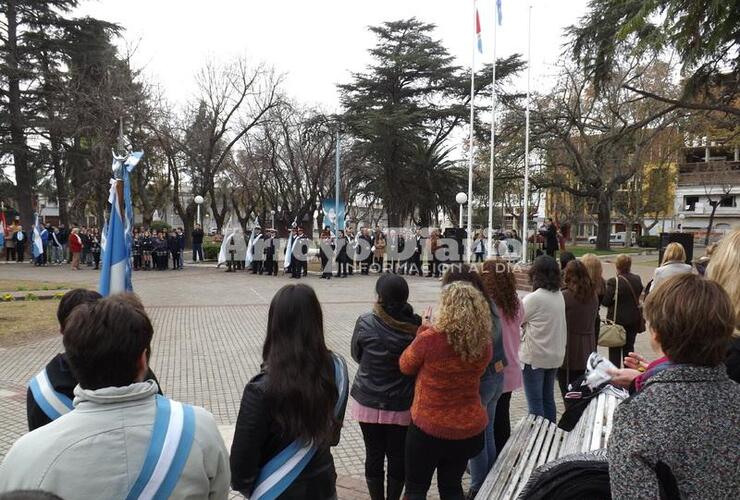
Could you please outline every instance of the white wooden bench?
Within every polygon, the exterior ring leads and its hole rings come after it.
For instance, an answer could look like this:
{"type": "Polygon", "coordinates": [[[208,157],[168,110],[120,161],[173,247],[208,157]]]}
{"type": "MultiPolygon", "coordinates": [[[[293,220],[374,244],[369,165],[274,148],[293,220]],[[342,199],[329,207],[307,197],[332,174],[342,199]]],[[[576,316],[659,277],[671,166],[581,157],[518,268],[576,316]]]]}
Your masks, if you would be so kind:
{"type": "Polygon", "coordinates": [[[573,430],[569,432],[564,431],[544,418],[528,415],[519,421],[477,495],[475,500],[513,500],[517,499],[533,471],[541,465],[567,455],[606,447],[611,433],[614,410],[619,403],[627,394],[616,391],[604,391],[590,402],[573,430]]]}

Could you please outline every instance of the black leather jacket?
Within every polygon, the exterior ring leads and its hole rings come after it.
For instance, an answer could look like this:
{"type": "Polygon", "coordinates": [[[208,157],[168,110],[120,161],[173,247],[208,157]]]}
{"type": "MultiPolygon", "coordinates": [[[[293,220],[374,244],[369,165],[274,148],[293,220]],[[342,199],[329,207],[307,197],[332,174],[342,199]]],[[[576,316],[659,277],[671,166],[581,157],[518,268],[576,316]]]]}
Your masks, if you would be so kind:
{"type": "MultiPolygon", "coordinates": [[[[282,435],[275,426],[274,420],[264,402],[266,385],[269,375],[265,370],[251,380],[245,387],[235,428],[235,432],[230,455],[231,480],[232,488],[248,498],[254,489],[257,477],[262,467],[271,459],[294,441],[292,437],[282,435]]],[[[336,473],[330,447],[320,448],[297,478],[279,498],[283,500],[327,500],[336,497],[336,473]]],[[[341,426],[337,426],[329,446],[337,446],[340,439],[341,426]]],[[[340,412],[339,422],[343,421],[346,405],[340,412]]]]}
{"type": "Polygon", "coordinates": [[[414,394],[414,378],[403,375],[399,367],[399,359],[404,350],[412,343],[421,320],[418,316],[413,315],[413,322],[402,322],[391,317],[377,304],[373,312],[367,313],[358,318],[351,341],[351,353],[353,358],[359,365],[351,391],[352,398],[362,405],[372,408],[394,411],[405,411],[410,409],[414,394]]]}

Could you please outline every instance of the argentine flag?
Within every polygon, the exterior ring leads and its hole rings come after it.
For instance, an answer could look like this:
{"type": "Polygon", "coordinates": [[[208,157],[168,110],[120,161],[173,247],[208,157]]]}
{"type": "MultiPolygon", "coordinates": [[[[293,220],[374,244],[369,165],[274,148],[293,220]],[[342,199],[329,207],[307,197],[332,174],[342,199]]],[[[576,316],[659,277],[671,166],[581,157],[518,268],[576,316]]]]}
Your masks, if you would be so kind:
{"type": "Polygon", "coordinates": [[[120,293],[133,291],[131,276],[131,260],[133,211],[129,178],[129,174],[143,156],[143,152],[136,152],[122,158],[114,156],[113,165],[113,171],[120,173],[122,179],[111,179],[111,187],[108,201],[111,205],[111,213],[104,232],[101,252],[101,269],[99,285],[99,292],[104,296],[120,293]]]}
{"type": "Polygon", "coordinates": [[[35,260],[37,258],[44,253],[44,249],[43,242],[41,235],[42,230],[39,223],[39,216],[37,212],[35,215],[35,223],[33,229],[33,236],[32,255],[35,260]]]}

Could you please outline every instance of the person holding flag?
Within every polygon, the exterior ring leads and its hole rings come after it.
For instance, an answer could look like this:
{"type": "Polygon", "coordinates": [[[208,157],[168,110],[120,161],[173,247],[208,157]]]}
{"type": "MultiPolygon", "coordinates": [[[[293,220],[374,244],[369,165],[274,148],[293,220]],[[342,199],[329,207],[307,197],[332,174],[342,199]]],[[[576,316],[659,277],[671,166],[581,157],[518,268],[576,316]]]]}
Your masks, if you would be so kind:
{"type": "Polygon", "coordinates": [[[102,246],[101,267],[99,286],[99,292],[104,296],[125,292],[133,291],[131,276],[131,264],[133,208],[131,200],[131,192],[129,174],[143,157],[143,152],[135,152],[124,156],[118,156],[113,152],[113,177],[110,182],[111,187],[108,200],[111,205],[111,211],[109,219],[104,231],[105,240],[102,246]]]}
{"type": "Polygon", "coordinates": [[[32,252],[33,259],[36,266],[42,266],[44,262],[45,242],[42,233],[45,233],[48,238],[48,233],[40,224],[38,212],[35,215],[35,221],[33,229],[32,252]]]}

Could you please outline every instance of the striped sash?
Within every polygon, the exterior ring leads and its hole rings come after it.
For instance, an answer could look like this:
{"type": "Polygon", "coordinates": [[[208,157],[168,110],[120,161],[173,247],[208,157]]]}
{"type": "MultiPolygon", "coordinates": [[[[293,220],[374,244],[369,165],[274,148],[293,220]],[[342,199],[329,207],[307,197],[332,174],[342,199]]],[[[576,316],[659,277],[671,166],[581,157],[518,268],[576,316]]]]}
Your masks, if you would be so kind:
{"type": "Polygon", "coordinates": [[[30,388],[34,399],[36,403],[47,416],[49,419],[53,421],[72,410],[73,406],[71,399],[62,393],[55,391],[48,377],[46,369],[45,368],[35,376],[29,383],[30,388]]]}
{"type": "MultiPolygon", "coordinates": [[[[295,480],[310,462],[317,450],[313,443],[301,445],[298,441],[294,441],[266,464],[261,470],[256,481],[256,486],[249,500],[273,500],[279,497],[295,480]]],[[[334,415],[338,418],[347,400],[349,389],[347,369],[343,360],[338,356],[332,353],[336,385],[339,395],[334,410],[334,415]]]]}
{"type": "Polygon", "coordinates": [[[150,444],[144,464],[138,477],[127,496],[127,500],[148,500],[152,499],[161,500],[169,498],[180,478],[190,452],[194,437],[195,429],[195,415],[192,407],[157,395],[156,400],[156,414],[150,444]]]}

